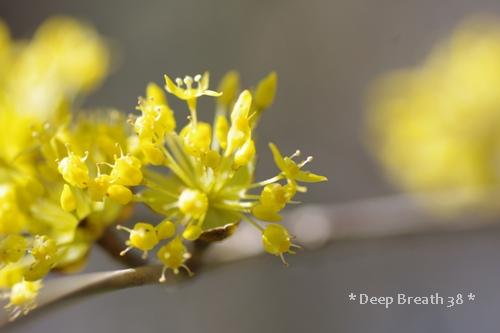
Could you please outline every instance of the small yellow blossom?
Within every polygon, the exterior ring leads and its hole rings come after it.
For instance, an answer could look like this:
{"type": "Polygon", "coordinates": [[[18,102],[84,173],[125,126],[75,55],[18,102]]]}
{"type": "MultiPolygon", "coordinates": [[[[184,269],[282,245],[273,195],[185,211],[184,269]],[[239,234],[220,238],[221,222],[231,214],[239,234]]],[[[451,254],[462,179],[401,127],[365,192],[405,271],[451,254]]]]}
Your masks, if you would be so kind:
{"type": "Polygon", "coordinates": [[[209,73],[206,72],[202,75],[195,75],[194,78],[190,76],[185,76],[184,79],[176,78],[175,83],[166,75],[165,76],[166,85],[165,88],[170,93],[181,99],[186,101],[190,110],[192,119],[195,124],[197,120],[196,113],[197,98],[205,95],[208,96],[219,96],[222,94],[208,89],[209,85],[209,73]],[[192,86],[194,82],[196,84],[196,88],[192,86]]]}
{"type": "Polygon", "coordinates": [[[185,264],[186,259],[191,258],[185,246],[178,237],[161,247],[157,254],[157,258],[163,263],[164,267],[159,281],[164,283],[166,269],[172,269],[175,274],[178,274],[180,268],[184,268],[190,276],[192,273],[189,269],[185,264]]]}
{"type": "Polygon", "coordinates": [[[102,201],[112,183],[112,179],[110,175],[105,174],[101,174],[96,177],[89,185],[89,194],[92,200],[97,201],[102,201]]]}
{"type": "Polygon", "coordinates": [[[262,191],[260,195],[259,202],[252,210],[253,215],[262,220],[276,222],[281,220],[281,216],[278,214],[286,205],[292,198],[286,190],[286,187],[278,183],[274,183],[265,186],[262,191]]]}
{"type": "Polygon", "coordinates": [[[283,157],[276,146],[271,143],[269,145],[272,152],[274,160],[276,164],[286,178],[291,180],[305,182],[322,182],[327,180],[327,178],[307,171],[302,170],[303,166],[312,161],[312,157],[308,157],[303,161],[297,164],[293,159],[295,157],[300,156],[300,151],[296,151],[294,154],[289,157],[283,157]]]}
{"type": "Polygon", "coordinates": [[[44,235],[40,236],[40,235],[34,238],[32,246],[30,252],[32,256],[36,259],[40,261],[48,260],[56,255],[57,251],[57,246],[56,242],[52,239],[44,235]]]}
{"type": "Polygon", "coordinates": [[[166,89],[169,93],[173,94],[179,98],[187,101],[191,100],[196,99],[204,95],[211,96],[219,96],[222,94],[208,89],[209,83],[209,74],[210,73],[206,72],[202,75],[197,75],[193,77],[187,76],[183,79],[177,78],[175,83],[165,74],[166,89]],[[197,84],[196,88],[193,87],[193,83],[197,84]],[[185,85],[185,88],[182,86],[185,85]]]}
{"type": "Polygon", "coordinates": [[[39,291],[42,286],[40,281],[21,281],[13,285],[9,293],[9,302],[6,307],[6,309],[10,310],[10,321],[15,319],[22,314],[26,314],[27,313],[36,306],[35,302],[39,291]]]}
{"type": "Polygon", "coordinates": [[[86,188],[90,181],[89,170],[87,165],[85,162],[88,157],[88,152],[83,156],[79,156],[68,149],[68,156],[63,158],[58,164],[58,169],[61,174],[66,182],[73,186],[81,188],[86,188]]]}
{"type": "Polygon", "coordinates": [[[158,244],[159,240],[154,226],[148,223],[135,223],[133,230],[120,225],[116,229],[128,231],[130,235],[129,239],[126,244],[129,246],[125,250],[120,253],[123,255],[133,248],[136,248],[143,251],[143,258],[147,258],[148,251],[152,249],[158,244]]]}
{"type": "Polygon", "coordinates": [[[276,93],[277,81],[277,76],[275,72],[272,72],[262,80],[258,85],[255,92],[255,97],[254,102],[257,109],[265,109],[269,107],[273,102],[276,93]]]}
{"type": "Polygon", "coordinates": [[[135,186],[140,184],[143,177],[141,169],[141,164],[140,160],[133,156],[129,155],[123,155],[118,158],[116,158],[115,163],[112,168],[111,174],[110,174],[112,182],[118,184],[126,186],[135,186]]]}
{"type": "Polygon", "coordinates": [[[298,247],[291,243],[291,237],[288,232],[286,228],[279,224],[269,224],[264,230],[262,236],[262,240],[265,251],[271,254],[281,257],[282,261],[286,264],[283,254],[285,253],[289,253],[293,254],[294,252],[289,249],[293,246],[298,247]]]}

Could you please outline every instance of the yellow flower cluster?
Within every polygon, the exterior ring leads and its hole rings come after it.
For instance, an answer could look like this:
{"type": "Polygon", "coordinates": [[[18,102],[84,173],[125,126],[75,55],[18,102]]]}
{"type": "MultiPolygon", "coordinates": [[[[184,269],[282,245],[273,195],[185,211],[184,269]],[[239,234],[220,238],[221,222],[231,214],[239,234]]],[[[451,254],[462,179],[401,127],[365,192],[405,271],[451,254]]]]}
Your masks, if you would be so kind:
{"type": "Polygon", "coordinates": [[[249,90],[240,91],[239,75],[230,71],[221,81],[218,92],[209,90],[209,73],[173,80],[165,75],[166,91],[186,102],[189,113],[189,122],[177,133],[174,115],[161,88],[152,83],[147,86],[145,98],[140,98],[138,108],[141,113],[138,117],[131,116],[130,120],[136,132],[135,147],[143,167],[145,189],[137,193],[136,200],[144,203],[163,216],[162,222],[156,226],[143,222],[137,223],[133,228],[117,227],[130,233],[124,253],[134,248],[144,252],[144,256],[158,245],[157,258],[165,265],[160,281],[165,280],[165,270],[170,269],[177,273],[181,267],[190,272],[185,263],[190,256],[188,249],[184,242],[207,238],[215,230],[244,221],[251,223],[262,233],[262,240],[265,251],[283,258],[284,253],[292,253],[291,236],[281,224],[272,223],[263,228],[254,218],[268,222],[277,222],[281,220],[280,211],[291,202],[297,191],[305,192],[306,188],[297,182],[324,182],[326,178],[302,169],[311,160],[311,156],[298,164],[293,159],[301,154],[297,152],[289,157],[283,157],[275,145],[269,144],[279,171],[277,175],[267,180],[255,183],[253,179],[256,155],[253,133],[263,111],[272,104],[276,90],[277,78],[275,73],[271,73],[259,83],[253,93],[249,90]],[[203,96],[216,97],[216,108],[213,124],[199,121],[197,114],[197,99],[203,96]],[[148,165],[155,166],[154,170],[148,165]]]}
{"type": "Polygon", "coordinates": [[[500,26],[494,21],[475,20],[460,26],[448,41],[442,42],[419,68],[401,70],[387,75],[375,85],[370,102],[369,126],[374,150],[395,181],[410,191],[422,192],[433,191],[448,191],[447,199],[452,209],[482,205],[489,206],[498,205],[497,194],[500,178],[498,163],[500,159],[500,26]]]}
{"type": "Polygon", "coordinates": [[[92,29],[68,18],[56,18],[44,23],[29,43],[12,42],[4,25],[0,24],[0,121],[10,124],[0,134],[0,166],[0,288],[4,289],[13,318],[32,309],[43,278],[52,270],[72,271],[81,267],[87,257],[91,246],[111,224],[116,224],[126,211],[123,206],[142,202],[161,215],[161,223],[138,222],[131,228],[120,225],[116,226],[130,234],[122,254],[134,249],[142,251],[144,258],[155,249],[157,259],[165,266],[159,281],[164,281],[167,268],[177,274],[181,268],[192,274],[185,262],[190,256],[191,241],[214,241],[213,235],[230,226],[232,230],[242,220],[254,225],[262,235],[263,249],[283,259],[284,253],[292,253],[292,237],[282,225],[280,213],[298,192],[306,192],[303,183],[326,181],[325,177],[303,170],[311,156],[300,162],[293,160],[300,155],[299,150],[290,156],[283,156],[274,144],[269,145],[279,171],[273,178],[254,183],[256,152],[254,132],[263,111],[273,103],[277,84],[276,74],[272,73],[263,79],[253,91],[240,89],[239,74],[230,71],[222,80],[218,91],[209,90],[209,73],[173,80],[165,75],[166,91],[186,102],[189,111],[188,124],[178,131],[173,111],[162,88],[154,83],[147,85],[145,97],[139,99],[137,108],[140,113],[126,118],[116,111],[74,113],[72,102],[100,82],[108,67],[108,52],[102,41],[92,29]],[[204,96],[216,97],[216,110],[212,124],[200,121],[197,112],[198,98],[204,96]],[[272,223],[262,226],[256,219],[272,223]]]}

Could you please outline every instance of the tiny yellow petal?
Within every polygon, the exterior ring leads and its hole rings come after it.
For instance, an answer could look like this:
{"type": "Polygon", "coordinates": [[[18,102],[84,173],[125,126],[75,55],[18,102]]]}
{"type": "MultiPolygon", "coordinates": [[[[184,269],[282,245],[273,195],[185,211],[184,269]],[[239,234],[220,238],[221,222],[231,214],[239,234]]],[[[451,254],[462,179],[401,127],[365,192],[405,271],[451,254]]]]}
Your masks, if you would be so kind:
{"type": "Polygon", "coordinates": [[[122,185],[114,184],[108,187],[106,194],[109,198],[118,203],[124,205],[128,203],[132,200],[133,196],[133,194],[130,189],[122,185]]]}
{"type": "Polygon", "coordinates": [[[76,208],[76,200],[75,196],[73,192],[68,184],[64,184],[62,192],[60,198],[60,204],[63,210],[70,212],[74,211],[76,208]]]}

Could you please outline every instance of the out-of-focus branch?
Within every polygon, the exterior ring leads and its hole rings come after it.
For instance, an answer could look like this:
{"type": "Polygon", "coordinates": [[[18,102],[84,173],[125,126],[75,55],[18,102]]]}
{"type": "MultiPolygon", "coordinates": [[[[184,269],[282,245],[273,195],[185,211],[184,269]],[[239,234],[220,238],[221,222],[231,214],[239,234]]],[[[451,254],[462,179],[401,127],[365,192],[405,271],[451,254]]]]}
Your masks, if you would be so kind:
{"type": "MultiPolygon", "coordinates": [[[[432,231],[454,231],[472,229],[497,222],[495,216],[480,216],[469,214],[462,214],[458,217],[444,214],[438,216],[429,214],[420,206],[427,201],[439,202],[440,197],[445,198],[446,194],[442,194],[420,196],[416,199],[403,195],[397,195],[356,201],[343,204],[306,206],[291,211],[285,219],[291,233],[297,235],[296,242],[308,249],[318,248],[334,240],[343,239],[381,237],[420,233],[432,231]]],[[[39,297],[39,307],[34,311],[39,311],[51,305],[59,304],[61,301],[108,291],[156,283],[161,273],[161,265],[152,265],[115,271],[87,274],[55,279],[47,282],[39,297]]],[[[209,248],[203,248],[204,256],[198,255],[194,266],[206,271],[220,267],[224,264],[253,257],[262,253],[260,235],[248,225],[242,224],[237,232],[230,238],[209,248]]],[[[169,274],[166,284],[171,285],[187,280],[185,275],[174,276],[169,274]]],[[[0,326],[6,323],[7,318],[0,318],[0,326]]]]}

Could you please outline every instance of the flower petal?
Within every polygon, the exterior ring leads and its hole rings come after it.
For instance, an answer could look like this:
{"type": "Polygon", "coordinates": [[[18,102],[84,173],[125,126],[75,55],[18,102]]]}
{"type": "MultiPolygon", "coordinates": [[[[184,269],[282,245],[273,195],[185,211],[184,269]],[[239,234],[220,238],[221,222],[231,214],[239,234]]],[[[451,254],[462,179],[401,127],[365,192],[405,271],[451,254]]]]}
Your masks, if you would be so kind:
{"type": "Polygon", "coordinates": [[[311,172],[307,171],[300,171],[295,177],[295,178],[297,181],[308,182],[312,183],[319,182],[327,181],[328,180],[327,177],[315,174],[311,172]]]}
{"type": "Polygon", "coordinates": [[[284,160],[280,152],[277,147],[273,143],[269,143],[269,146],[272,152],[275,163],[281,171],[285,171],[286,169],[286,165],[284,160]]]}

